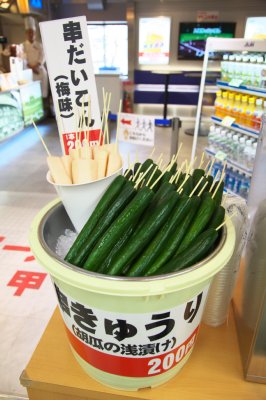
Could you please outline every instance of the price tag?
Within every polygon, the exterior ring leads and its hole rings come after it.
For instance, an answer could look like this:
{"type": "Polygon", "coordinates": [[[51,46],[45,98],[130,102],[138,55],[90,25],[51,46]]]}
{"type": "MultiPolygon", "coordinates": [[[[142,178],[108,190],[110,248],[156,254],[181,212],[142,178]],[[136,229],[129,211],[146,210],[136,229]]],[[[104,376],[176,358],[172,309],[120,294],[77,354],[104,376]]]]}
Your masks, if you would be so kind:
{"type": "Polygon", "coordinates": [[[227,158],[227,154],[221,151],[219,151],[215,154],[215,158],[221,161],[223,161],[227,158]]]}
{"type": "Polygon", "coordinates": [[[233,79],[229,82],[230,87],[231,86],[238,87],[240,87],[243,81],[240,79],[235,78],[233,79]]]}
{"type": "Polygon", "coordinates": [[[225,116],[221,122],[222,125],[228,127],[229,127],[235,122],[235,118],[228,116],[226,116],[226,118],[225,116]]]}

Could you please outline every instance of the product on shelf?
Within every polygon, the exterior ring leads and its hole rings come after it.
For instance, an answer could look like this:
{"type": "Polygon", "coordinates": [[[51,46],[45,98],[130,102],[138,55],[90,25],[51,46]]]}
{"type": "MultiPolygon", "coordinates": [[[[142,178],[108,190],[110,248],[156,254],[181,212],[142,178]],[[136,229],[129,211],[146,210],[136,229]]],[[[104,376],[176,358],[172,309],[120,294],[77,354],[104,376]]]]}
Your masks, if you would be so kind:
{"type": "MultiPolygon", "coordinates": [[[[248,194],[250,186],[250,177],[246,174],[233,167],[227,167],[225,170],[225,189],[238,195],[239,195],[244,198],[247,199],[248,194]]],[[[217,160],[214,164],[213,167],[211,175],[214,176],[218,173],[218,171],[222,172],[223,164],[217,160]]]]}
{"type": "Polygon", "coordinates": [[[239,80],[240,83],[245,86],[246,85],[254,87],[258,87],[262,88],[265,87],[266,80],[265,82],[266,63],[263,56],[260,54],[252,54],[248,55],[239,53],[240,54],[227,54],[223,55],[223,59],[221,62],[221,79],[226,82],[230,82],[234,79],[239,80]]]}
{"type": "Polygon", "coordinates": [[[231,91],[225,91],[217,90],[216,97],[214,105],[215,107],[215,116],[222,119],[228,116],[235,118],[235,123],[245,128],[252,129],[259,131],[261,127],[262,114],[266,111],[266,101],[263,102],[262,98],[254,96],[242,95],[239,93],[235,93],[231,91]]]}
{"type": "MultiPolygon", "coordinates": [[[[261,127],[262,119],[263,111],[264,113],[263,106],[263,102],[261,98],[257,98],[256,101],[256,105],[254,113],[254,128],[255,130],[259,130],[261,127]]],[[[265,105],[266,107],[266,102],[265,100],[264,108],[266,111],[265,105]]]]}
{"type": "Polygon", "coordinates": [[[208,140],[208,149],[215,154],[219,151],[222,151],[225,155],[227,160],[228,160],[239,165],[239,167],[244,169],[251,170],[253,169],[256,151],[257,141],[256,139],[252,139],[247,136],[243,136],[227,128],[223,128],[219,126],[211,125],[209,129],[208,140]]]}

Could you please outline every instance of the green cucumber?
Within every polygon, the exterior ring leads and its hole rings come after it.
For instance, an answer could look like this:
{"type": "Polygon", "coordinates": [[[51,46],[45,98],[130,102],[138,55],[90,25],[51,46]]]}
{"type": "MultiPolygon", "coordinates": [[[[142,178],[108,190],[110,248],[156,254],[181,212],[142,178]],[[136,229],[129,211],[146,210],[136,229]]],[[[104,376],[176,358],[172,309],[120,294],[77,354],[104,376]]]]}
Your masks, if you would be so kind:
{"type": "Polygon", "coordinates": [[[171,165],[170,172],[174,175],[177,171],[177,162],[173,162],[172,166],[171,163],[170,162],[169,167],[171,165]]]}
{"type": "Polygon", "coordinates": [[[216,230],[211,228],[203,232],[193,241],[189,247],[179,254],[171,259],[171,260],[156,271],[156,275],[162,275],[172,273],[191,266],[203,260],[209,253],[212,249],[219,235],[219,234],[216,230]]]}
{"type": "Polygon", "coordinates": [[[169,182],[173,175],[174,174],[170,171],[166,171],[162,177],[161,180],[161,185],[166,182],[169,182]]]}
{"type": "Polygon", "coordinates": [[[180,223],[175,229],[172,235],[168,238],[167,242],[162,250],[160,254],[148,269],[144,272],[144,276],[148,276],[156,274],[156,271],[164,265],[175,253],[178,247],[187,231],[188,228],[196,213],[199,206],[200,206],[201,200],[198,196],[192,196],[190,199],[189,207],[188,207],[186,215],[180,223]]]}
{"type": "Polygon", "coordinates": [[[182,188],[183,189],[182,191],[182,195],[190,195],[190,194],[192,191],[194,187],[193,180],[192,176],[189,176],[182,188]]]}
{"type": "Polygon", "coordinates": [[[177,250],[176,254],[178,254],[187,248],[194,239],[204,230],[211,218],[213,214],[215,207],[215,203],[212,198],[210,193],[205,193],[203,197],[202,196],[202,201],[200,206],[191,224],[188,229],[188,230],[179,247],[177,250]]]}
{"type": "Polygon", "coordinates": [[[127,244],[125,248],[120,251],[113,262],[111,267],[106,273],[110,275],[119,275],[125,266],[134,260],[141,252],[146,245],[151,241],[158,231],[164,224],[168,218],[177,203],[179,195],[175,192],[172,192],[158,205],[156,214],[152,213],[140,230],[139,229],[134,232],[127,244]]]}
{"type": "Polygon", "coordinates": [[[205,170],[204,169],[200,169],[198,168],[194,170],[192,175],[193,179],[194,188],[196,185],[205,174],[205,170]]]}
{"type": "Polygon", "coordinates": [[[81,249],[97,224],[99,220],[106,211],[117,197],[126,183],[127,181],[125,177],[119,174],[113,181],[102,196],[93,212],[79,234],[65,257],[65,260],[70,263],[75,264],[75,261],[77,258],[81,249]]]}
{"type": "Polygon", "coordinates": [[[206,175],[206,180],[208,181],[208,185],[206,186],[205,191],[210,191],[210,189],[213,183],[213,177],[212,175],[208,175],[207,177],[206,175]]]}
{"type": "MultiPolygon", "coordinates": [[[[224,187],[224,183],[223,180],[220,184],[218,189],[214,197],[214,201],[217,206],[220,205],[222,200],[224,187]]],[[[214,193],[216,189],[218,184],[219,184],[219,181],[215,183],[213,189],[212,188],[212,193],[214,193]]]]}
{"type": "Polygon", "coordinates": [[[223,206],[219,205],[219,206],[215,208],[213,215],[209,223],[208,224],[208,229],[211,228],[215,229],[224,222],[225,214],[225,210],[223,206]]]}
{"type": "Polygon", "coordinates": [[[86,269],[92,271],[97,271],[100,267],[115,245],[121,237],[127,231],[129,226],[139,219],[145,210],[149,205],[154,196],[154,194],[152,190],[145,186],[146,187],[141,188],[126,207],[123,210],[99,239],[90,253],[83,266],[86,269]]]}
{"type": "Polygon", "coordinates": [[[127,181],[120,194],[102,216],[99,220],[97,224],[92,232],[87,238],[83,245],[80,249],[74,261],[75,265],[82,267],[83,264],[88,256],[89,253],[93,248],[97,241],[101,236],[127,205],[135,195],[136,191],[133,186],[132,183],[127,181]]]}
{"type": "Polygon", "coordinates": [[[126,169],[124,173],[125,178],[128,180],[129,180],[132,175],[133,177],[133,170],[131,169],[126,169]]]}
{"type": "Polygon", "coordinates": [[[123,246],[125,246],[132,234],[137,221],[130,225],[127,231],[121,237],[115,245],[104,261],[101,265],[96,272],[102,274],[106,274],[106,272],[110,267],[116,255],[120,250],[123,246]]]}
{"type": "Polygon", "coordinates": [[[154,238],[149,245],[140,256],[133,264],[126,275],[132,277],[141,276],[149,269],[152,264],[160,254],[162,252],[163,252],[168,242],[173,236],[176,229],[177,225],[184,217],[190,209],[192,205],[191,199],[187,196],[182,196],[179,200],[172,213],[168,218],[166,222],[162,227],[154,238]]]}
{"type": "Polygon", "coordinates": [[[134,175],[135,175],[139,168],[141,164],[141,163],[138,162],[134,164],[134,168],[133,169],[134,175]]]}

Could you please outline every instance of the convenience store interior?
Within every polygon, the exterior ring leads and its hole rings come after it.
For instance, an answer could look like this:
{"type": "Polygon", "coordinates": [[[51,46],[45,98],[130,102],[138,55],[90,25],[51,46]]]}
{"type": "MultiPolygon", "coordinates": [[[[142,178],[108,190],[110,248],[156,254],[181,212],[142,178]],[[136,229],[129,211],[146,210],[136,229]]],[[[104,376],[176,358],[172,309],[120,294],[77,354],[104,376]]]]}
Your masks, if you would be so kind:
{"type": "MultiPolygon", "coordinates": [[[[182,146],[178,160],[178,164],[190,159],[193,146],[197,145],[193,157],[199,163],[207,146],[211,151],[205,153],[205,161],[219,150],[214,134],[218,126],[220,136],[223,127],[224,136],[237,134],[239,143],[244,134],[242,121],[234,118],[234,124],[238,124],[235,132],[229,131],[233,125],[219,126],[226,114],[215,114],[216,120],[210,118],[218,111],[214,106],[217,90],[221,92],[230,91],[227,87],[217,88],[215,81],[221,77],[221,60],[209,60],[207,65],[208,71],[202,102],[198,103],[203,65],[203,58],[193,57],[178,58],[179,32],[181,23],[196,23],[200,17],[219,22],[235,24],[234,38],[244,39],[247,19],[251,17],[266,17],[266,0],[255,0],[251,2],[244,0],[227,1],[193,0],[189,2],[182,0],[105,0],[49,0],[45,1],[26,1],[26,13],[22,13],[25,2],[15,1],[9,10],[0,12],[0,36],[7,38],[7,44],[21,44],[24,40],[25,33],[24,20],[29,14],[38,22],[85,16],[89,25],[103,25],[122,24],[128,27],[126,73],[119,73],[120,64],[112,72],[106,63],[102,72],[95,66],[95,75],[101,113],[104,106],[102,86],[112,94],[110,116],[116,116],[119,112],[119,102],[122,98],[122,111],[144,116],[152,116],[160,122],[155,125],[154,160],[164,153],[165,162],[170,162],[172,155],[182,146]],[[169,60],[161,64],[142,62],[139,58],[139,19],[155,18],[160,16],[170,17],[169,60]],[[194,131],[199,103],[201,111],[198,121],[198,138],[194,143],[194,131]],[[177,126],[166,127],[161,125],[161,119],[171,121],[176,120],[177,126]],[[166,103],[165,81],[168,75],[170,79],[166,103]],[[126,103],[126,94],[131,102],[126,103]]],[[[26,386],[22,385],[21,378],[57,306],[57,300],[52,282],[43,267],[37,262],[29,246],[29,231],[33,218],[46,205],[58,197],[56,190],[46,179],[48,169],[45,149],[34,127],[26,119],[17,132],[0,133],[0,215],[1,289],[0,324],[1,330],[0,351],[2,355],[0,366],[0,399],[30,399],[26,386]],[[37,273],[41,284],[32,290],[18,286],[14,279],[17,273],[24,273],[30,277],[37,273]]],[[[265,378],[265,345],[262,345],[262,357],[259,369],[253,368],[254,375],[261,374],[262,383],[248,382],[245,375],[240,345],[230,302],[227,316],[221,327],[206,327],[211,338],[216,328],[229,342],[227,328],[233,332],[234,347],[229,347],[235,354],[231,379],[221,370],[222,379],[217,381],[207,393],[204,384],[190,391],[179,381],[180,393],[171,385],[171,396],[167,394],[167,384],[163,385],[165,392],[155,392],[155,397],[147,391],[139,391],[141,398],[131,394],[124,398],[134,398],[155,399],[188,393],[184,399],[200,398],[223,399],[225,395],[230,400],[264,400],[266,395],[265,378]]],[[[35,120],[38,130],[52,155],[60,155],[62,151],[51,93],[44,103],[44,115],[35,120]]],[[[241,172],[238,159],[231,161],[228,193],[232,193],[237,186],[236,180],[240,179],[244,188],[237,193],[243,201],[247,201],[253,164],[246,164],[241,172]]],[[[126,169],[129,162],[129,152],[132,161],[136,156],[142,162],[150,155],[152,147],[138,145],[121,141],[118,146],[126,169]]],[[[119,398],[121,392],[112,389],[102,395],[100,383],[93,393],[97,397],[79,397],[84,398],[119,398]]],[[[256,141],[260,126],[250,123],[247,127],[251,148],[256,141]]],[[[111,143],[116,141],[116,124],[111,119],[108,126],[111,143]]],[[[266,101],[265,82],[264,90],[255,88],[250,96],[266,101]]],[[[1,63],[5,68],[0,74],[8,72],[7,59],[2,57],[1,63]]],[[[80,398],[71,393],[54,399],[80,398]]],[[[223,157],[216,167],[214,174],[222,170],[223,157]]],[[[266,44],[261,52],[266,63],[266,44]]],[[[206,345],[203,334],[200,338],[201,347],[206,345]]],[[[37,38],[41,40],[39,28],[37,23],[37,38]]],[[[189,376],[184,375],[185,381],[189,383],[189,376]]],[[[96,53],[91,42],[91,51],[96,53]]],[[[266,28],[264,38],[266,43],[266,28]]]]}

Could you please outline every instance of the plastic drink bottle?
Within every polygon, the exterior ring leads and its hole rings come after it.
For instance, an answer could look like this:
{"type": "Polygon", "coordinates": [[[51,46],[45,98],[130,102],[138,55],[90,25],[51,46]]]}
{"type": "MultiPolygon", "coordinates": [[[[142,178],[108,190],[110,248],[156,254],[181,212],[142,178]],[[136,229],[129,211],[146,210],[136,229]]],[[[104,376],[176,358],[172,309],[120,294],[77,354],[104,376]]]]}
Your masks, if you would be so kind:
{"type": "Polygon", "coordinates": [[[250,178],[245,174],[243,174],[242,183],[240,190],[240,193],[239,193],[243,198],[247,199],[250,186],[250,178]]]}
{"type": "Polygon", "coordinates": [[[250,97],[248,100],[248,104],[246,108],[246,126],[252,128],[254,128],[254,119],[255,107],[255,97],[250,97]]]}
{"type": "Polygon", "coordinates": [[[246,142],[246,145],[244,151],[244,165],[248,170],[250,163],[252,148],[252,142],[249,138],[246,142]]]}
{"type": "Polygon", "coordinates": [[[238,140],[239,138],[237,134],[236,133],[233,137],[232,148],[232,154],[231,156],[234,161],[237,161],[238,157],[239,142],[238,140]]]}
{"type": "Polygon", "coordinates": [[[249,57],[247,55],[243,55],[245,56],[242,56],[242,75],[241,73],[242,84],[245,85],[247,84],[248,76],[249,67],[248,60],[249,62],[249,57]]]}
{"type": "Polygon", "coordinates": [[[252,145],[250,153],[249,166],[250,169],[253,169],[256,153],[257,146],[257,142],[253,142],[252,145]]]}
{"type": "Polygon", "coordinates": [[[258,131],[260,130],[262,118],[263,112],[264,112],[263,107],[263,102],[261,98],[257,98],[256,101],[255,105],[255,109],[253,117],[253,128],[258,131]]]}
{"type": "Polygon", "coordinates": [[[228,100],[228,93],[227,91],[223,91],[222,94],[222,99],[221,114],[221,118],[224,118],[226,115],[226,108],[228,100]]]}
{"type": "Polygon", "coordinates": [[[241,102],[241,96],[240,94],[236,94],[234,100],[234,102],[232,112],[232,117],[236,118],[235,119],[235,122],[238,124],[240,120],[240,116],[241,102]]]}
{"type": "Polygon", "coordinates": [[[215,116],[219,118],[221,118],[222,112],[221,110],[222,106],[222,90],[221,92],[220,90],[216,92],[216,97],[214,105],[215,109],[215,116]]]}
{"type": "Polygon", "coordinates": [[[232,116],[233,112],[234,102],[234,98],[235,96],[233,92],[229,92],[228,95],[228,100],[225,108],[226,116],[232,116]]]}
{"type": "Polygon", "coordinates": [[[215,152],[221,150],[222,135],[222,131],[223,131],[222,127],[216,127],[215,132],[215,137],[214,150],[215,152]]]}
{"type": "Polygon", "coordinates": [[[235,57],[235,69],[234,73],[235,71],[234,77],[237,79],[241,79],[241,74],[242,64],[241,66],[242,59],[241,55],[237,54],[235,57]]]}
{"type": "Polygon", "coordinates": [[[255,73],[254,86],[259,87],[263,86],[262,85],[262,73],[264,62],[263,56],[260,55],[256,57],[255,73]]]}
{"type": "Polygon", "coordinates": [[[256,56],[252,56],[250,57],[249,74],[249,80],[248,84],[252,85],[250,86],[255,86],[256,76],[256,56]]]}
{"type": "Polygon", "coordinates": [[[228,172],[228,176],[226,185],[229,190],[234,191],[235,181],[235,175],[233,169],[234,168],[229,168],[228,172]]]}
{"type": "Polygon", "coordinates": [[[226,148],[227,136],[226,137],[228,130],[226,129],[222,129],[221,134],[220,140],[219,145],[220,143],[220,149],[224,152],[226,152],[226,148]]]}
{"type": "Polygon", "coordinates": [[[240,188],[242,184],[242,174],[238,171],[240,170],[235,170],[234,175],[235,173],[235,182],[233,190],[236,194],[239,194],[240,188]]]}
{"type": "Polygon", "coordinates": [[[244,162],[244,150],[246,145],[246,141],[245,137],[241,137],[240,136],[239,141],[238,157],[237,161],[239,164],[243,164],[244,162]]]}
{"type": "Polygon", "coordinates": [[[231,151],[232,139],[233,135],[231,131],[228,131],[228,132],[226,136],[226,144],[225,151],[227,155],[227,158],[231,158],[232,150],[231,151]]]}
{"type": "Polygon", "coordinates": [[[246,95],[242,95],[241,98],[241,102],[239,111],[239,124],[245,126],[246,122],[246,112],[248,97],[246,95]]]}
{"type": "Polygon", "coordinates": [[[224,54],[223,57],[223,59],[221,63],[221,77],[222,81],[228,81],[228,61],[229,57],[228,54],[224,54]]]}
{"type": "Polygon", "coordinates": [[[208,139],[208,148],[213,151],[214,149],[215,133],[215,126],[213,125],[211,125],[209,130],[208,139]]]}
{"type": "Polygon", "coordinates": [[[228,79],[229,83],[234,77],[235,71],[235,55],[231,55],[229,56],[228,69],[228,79]]]}

